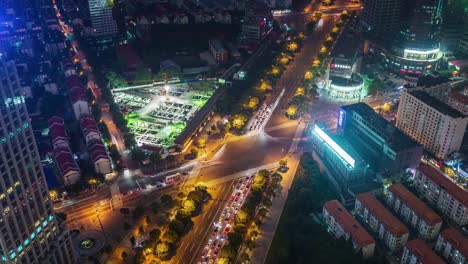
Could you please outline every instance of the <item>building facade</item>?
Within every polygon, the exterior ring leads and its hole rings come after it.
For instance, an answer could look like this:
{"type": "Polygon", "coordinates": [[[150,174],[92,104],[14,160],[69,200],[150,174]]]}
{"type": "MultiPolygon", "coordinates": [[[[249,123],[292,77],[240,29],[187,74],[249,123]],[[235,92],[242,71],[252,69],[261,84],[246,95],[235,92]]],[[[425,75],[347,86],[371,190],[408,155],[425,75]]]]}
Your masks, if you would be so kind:
{"type": "Polygon", "coordinates": [[[386,195],[386,203],[407,225],[417,232],[418,237],[425,240],[433,240],[438,234],[443,222],[442,218],[401,184],[394,184],[388,188],[386,195]]]}
{"type": "Polygon", "coordinates": [[[360,216],[365,223],[376,235],[392,252],[399,251],[406,244],[409,235],[409,231],[403,223],[402,223],[378,201],[370,191],[356,196],[355,208],[354,209],[356,213],[360,216]]]}
{"type": "Polygon", "coordinates": [[[432,166],[425,164],[421,164],[416,171],[414,178],[414,185],[418,192],[422,196],[431,204],[435,206],[438,210],[442,212],[444,217],[461,226],[468,224],[468,193],[462,189],[432,166]]]}
{"type": "Polygon", "coordinates": [[[43,173],[40,158],[34,137],[20,85],[14,62],[8,61],[0,55],[0,109],[0,135],[1,139],[0,150],[0,180],[1,184],[0,207],[3,213],[0,222],[0,257],[3,263],[49,263],[53,264],[74,263],[73,251],[70,237],[60,224],[53,211],[51,201],[49,197],[47,185],[43,173]]]}
{"type": "Polygon", "coordinates": [[[112,8],[108,4],[109,1],[105,0],[90,0],[88,1],[91,20],[94,36],[99,37],[110,37],[114,36],[118,34],[118,29],[117,24],[112,15],[112,8]]]}
{"type": "Polygon", "coordinates": [[[363,2],[364,8],[361,17],[361,24],[365,30],[374,34],[380,36],[391,33],[394,33],[398,31],[400,26],[401,8],[401,0],[364,0],[363,2]]]}
{"type": "Polygon", "coordinates": [[[348,188],[365,184],[367,177],[367,164],[360,158],[347,141],[343,138],[336,137],[330,134],[324,129],[316,124],[312,131],[312,144],[313,142],[315,152],[319,155],[336,182],[339,186],[342,192],[346,192],[348,188]]]}
{"type": "Polygon", "coordinates": [[[209,46],[210,52],[217,64],[219,64],[223,63],[228,60],[228,52],[222,44],[218,39],[212,39],[210,40],[209,41],[209,46]]]}
{"type": "Polygon", "coordinates": [[[351,239],[354,248],[357,250],[362,252],[364,258],[368,258],[373,256],[375,248],[375,241],[361,225],[344,207],[338,200],[332,200],[325,203],[323,207],[323,217],[327,225],[327,230],[336,238],[344,238],[347,240],[351,239]]]}
{"type": "Polygon", "coordinates": [[[409,168],[415,168],[418,166],[423,150],[421,146],[408,136],[395,127],[389,122],[379,115],[370,107],[364,103],[358,103],[341,107],[338,114],[337,132],[344,135],[353,145],[362,158],[368,161],[372,168],[377,172],[400,173],[409,168]]]}
{"type": "Polygon", "coordinates": [[[462,113],[463,115],[468,116],[468,96],[465,95],[465,94],[458,92],[452,92],[449,94],[448,101],[448,105],[452,107],[454,109],[462,113]]]}
{"type": "Polygon", "coordinates": [[[468,263],[468,239],[464,237],[461,233],[454,228],[447,228],[441,232],[438,238],[437,242],[435,246],[435,251],[442,255],[447,262],[451,264],[458,264],[462,263],[463,264],[468,263]]]}
{"type": "Polygon", "coordinates": [[[415,239],[416,240],[409,241],[406,245],[403,252],[401,259],[401,264],[443,264],[445,263],[442,258],[441,258],[436,254],[432,251],[432,249],[421,240],[415,239]]]}
{"type": "Polygon", "coordinates": [[[443,102],[438,100],[427,93],[422,91],[417,91],[407,92],[403,91],[401,96],[398,111],[397,121],[396,123],[397,127],[410,136],[437,158],[444,159],[454,152],[459,151],[468,121],[468,118],[458,111],[452,108],[443,102]]]}

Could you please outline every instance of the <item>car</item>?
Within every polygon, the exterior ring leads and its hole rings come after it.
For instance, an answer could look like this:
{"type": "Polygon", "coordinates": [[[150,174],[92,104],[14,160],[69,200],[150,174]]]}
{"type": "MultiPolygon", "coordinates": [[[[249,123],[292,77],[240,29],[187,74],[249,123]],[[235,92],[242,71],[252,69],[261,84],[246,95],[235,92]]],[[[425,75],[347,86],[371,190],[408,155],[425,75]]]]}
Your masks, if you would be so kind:
{"type": "Polygon", "coordinates": [[[224,231],[225,234],[229,233],[229,232],[231,228],[229,225],[227,226],[226,227],[224,231]]]}

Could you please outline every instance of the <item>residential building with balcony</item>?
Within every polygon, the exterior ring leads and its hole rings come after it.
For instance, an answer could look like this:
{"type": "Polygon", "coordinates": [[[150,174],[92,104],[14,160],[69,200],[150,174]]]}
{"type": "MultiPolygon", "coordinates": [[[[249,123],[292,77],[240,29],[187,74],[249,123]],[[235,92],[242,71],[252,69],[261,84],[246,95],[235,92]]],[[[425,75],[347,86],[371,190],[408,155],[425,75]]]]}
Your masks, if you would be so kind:
{"type": "Polygon", "coordinates": [[[449,179],[438,170],[430,165],[426,164],[421,164],[417,169],[414,178],[413,184],[421,196],[443,213],[443,216],[454,223],[461,226],[468,224],[468,193],[449,179]]]}
{"type": "Polygon", "coordinates": [[[401,264],[444,264],[443,259],[433,252],[432,249],[421,240],[417,239],[408,242],[405,246],[401,259],[401,264]]]}
{"type": "Polygon", "coordinates": [[[402,223],[387,209],[377,200],[371,192],[366,192],[356,196],[355,208],[354,209],[356,213],[360,216],[365,223],[365,226],[370,228],[375,236],[380,240],[393,252],[401,250],[408,240],[409,234],[408,228],[402,223]]]}
{"type": "Polygon", "coordinates": [[[461,233],[454,228],[447,228],[441,232],[438,238],[437,242],[435,246],[435,251],[439,253],[448,263],[453,264],[464,264],[468,263],[468,239],[464,237],[461,233]]]}
{"type": "Polygon", "coordinates": [[[386,203],[399,217],[405,223],[411,228],[416,231],[419,238],[426,240],[433,240],[438,234],[443,222],[442,218],[413,194],[405,187],[399,183],[398,184],[394,184],[389,187],[386,194],[386,203]]]}
{"type": "Polygon", "coordinates": [[[325,203],[323,207],[323,217],[327,225],[327,231],[333,235],[336,239],[343,238],[351,241],[355,249],[362,252],[364,258],[368,258],[373,256],[375,248],[375,242],[373,238],[349,212],[338,200],[332,200],[325,203]]]}

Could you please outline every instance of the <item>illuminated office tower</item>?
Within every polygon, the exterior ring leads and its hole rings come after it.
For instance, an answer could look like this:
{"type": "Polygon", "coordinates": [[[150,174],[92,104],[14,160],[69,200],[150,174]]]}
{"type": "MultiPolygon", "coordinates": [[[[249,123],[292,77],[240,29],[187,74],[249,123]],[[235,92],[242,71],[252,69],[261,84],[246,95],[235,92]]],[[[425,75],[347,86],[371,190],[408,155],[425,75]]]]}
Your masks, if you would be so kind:
{"type": "Polygon", "coordinates": [[[8,61],[0,54],[0,187],[0,255],[1,263],[39,263],[62,264],[74,263],[73,253],[70,236],[60,225],[54,214],[47,187],[41,166],[41,162],[26,108],[14,62],[8,61]]]}
{"type": "Polygon", "coordinates": [[[117,24],[112,15],[112,6],[113,2],[112,0],[108,1],[104,0],[89,0],[88,5],[89,3],[89,8],[92,25],[94,32],[94,36],[99,37],[105,37],[114,36],[118,34],[118,29],[117,24]]]}

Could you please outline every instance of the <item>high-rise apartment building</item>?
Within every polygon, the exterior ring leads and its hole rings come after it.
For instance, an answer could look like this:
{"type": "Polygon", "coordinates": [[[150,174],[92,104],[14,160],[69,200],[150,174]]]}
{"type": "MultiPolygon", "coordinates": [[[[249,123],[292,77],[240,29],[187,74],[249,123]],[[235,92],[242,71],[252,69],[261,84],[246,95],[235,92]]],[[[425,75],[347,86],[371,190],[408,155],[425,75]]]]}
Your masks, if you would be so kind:
{"type": "Polygon", "coordinates": [[[365,30],[379,36],[382,36],[386,34],[391,34],[397,32],[400,26],[401,6],[401,0],[364,0],[363,3],[364,7],[360,21],[362,25],[365,30]]]}
{"type": "Polygon", "coordinates": [[[0,209],[2,213],[0,217],[0,258],[2,263],[48,263],[55,264],[74,263],[73,252],[70,237],[60,224],[53,211],[41,165],[41,162],[21,90],[20,84],[15,65],[13,61],[6,61],[0,54],[0,116],[0,209]]]}
{"type": "Polygon", "coordinates": [[[409,92],[405,91],[401,94],[396,125],[400,129],[414,139],[428,151],[436,157],[440,159],[444,159],[454,152],[459,151],[468,121],[468,118],[458,111],[452,108],[443,102],[423,91],[413,91],[409,92]]]}
{"type": "Polygon", "coordinates": [[[118,29],[117,24],[113,17],[112,12],[112,7],[109,5],[107,0],[88,0],[90,14],[92,25],[94,32],[94,36],[99,37],[109,37],[114,36],[118,34],[118,29]]]}

